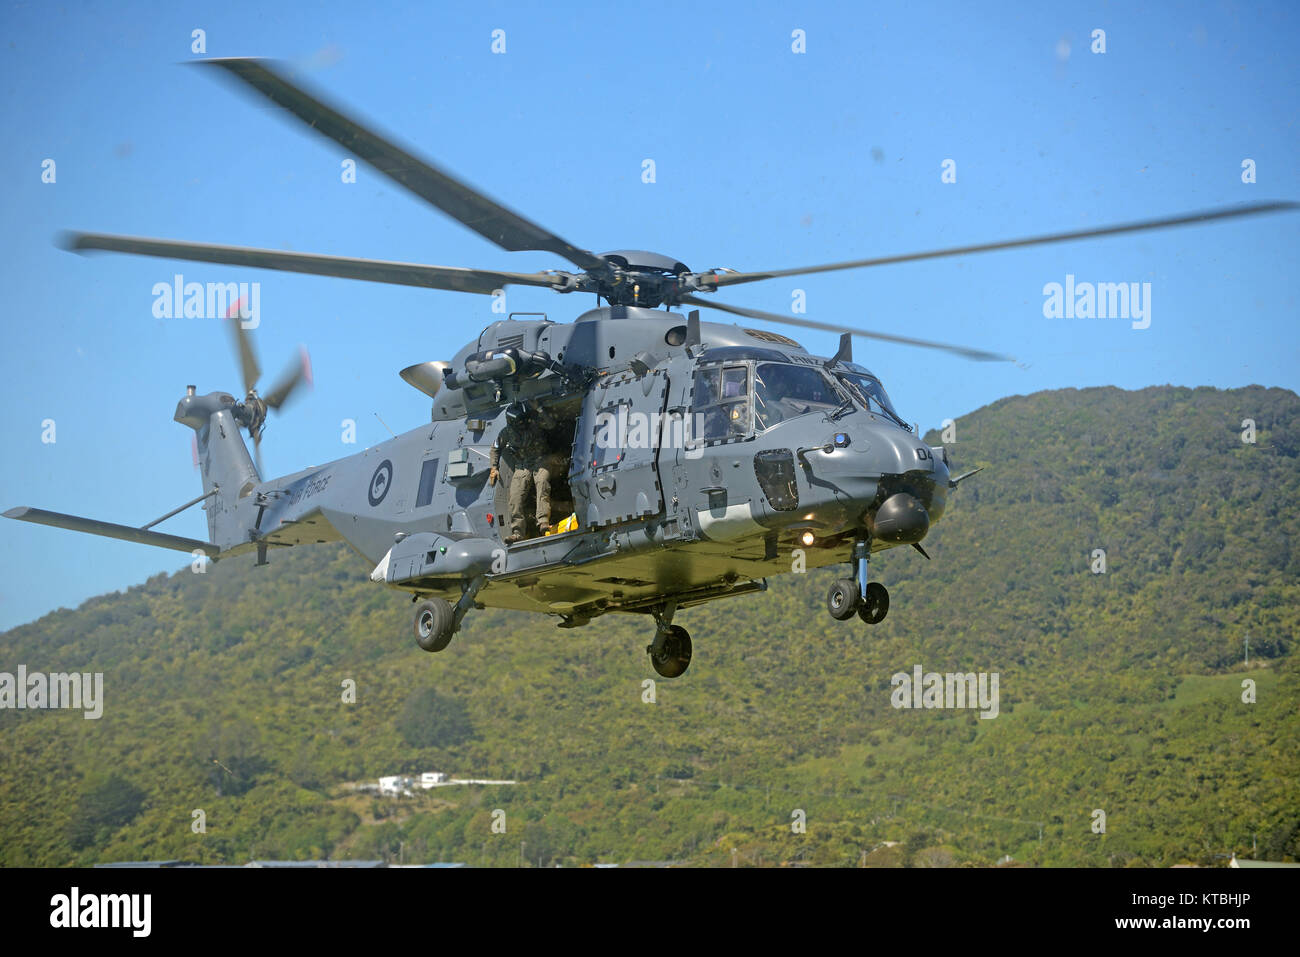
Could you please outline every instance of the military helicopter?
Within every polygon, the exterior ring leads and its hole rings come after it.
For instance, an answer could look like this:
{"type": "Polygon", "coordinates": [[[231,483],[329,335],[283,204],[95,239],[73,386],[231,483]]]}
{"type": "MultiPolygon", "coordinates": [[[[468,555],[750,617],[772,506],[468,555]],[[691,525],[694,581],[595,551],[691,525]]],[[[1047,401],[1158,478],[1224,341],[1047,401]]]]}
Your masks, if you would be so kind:
{"type": "Polygon", "coordinates": [[[852,359],[852,336],[943,350],[980,361],[1010,358],[981,350],[738,307],[707,298],[723,287],[778,277],[851,269],[1186,225],[1295,208],[1295,203],[1265,203],[979,245],[763,272],[694,271],[672,257],[633,249],[594,255],[522,217],[339,112],[265,60],[201,60],[202,66],[238,80],[425,201],[508,251],[547,250],[579,269],[516,273],[86,233],[67,236],[68,247],[279,270],[489,295],[512,284],[596,294],[596,307],[563,324],[540,314],[516,314],[490,325],[448,361],[422,362],[401,370],[402,378],[432,399],[431,422],[354,455],[278,478],[265,478],[239,433],[247,429],[258,453],[265,420],[307,379],[301,366],[262,396],[255,352],[240,323],[234,323],[245,397],[187,387],[173,418],[194,431],[204,494],[140,528],[26,507],[10,509],[6,517],[219,558],[254,552],[262,565],[272,549],[344,540],[371,565],[370,580],[412,594],[414,638],[425,651],[443,651],[472,609],[493,606],[558,616],[560,627],[578,627],[613,611],[651,616],[655,635],[646,650],[659,676],[679,677],[692,661],[692,638],[673,618],[680,609],[765,590],[767,576],[793,571],[796,549],[804,568],[849,565],[825,600],[832,617],[878,623],[889,613],[888,590],[868,577],[870,558],[883,549],[909,545],[928,558],[921,541],[943,515],[948,494],[979,469],[953,477],[949,452],[924,443],[894,408],[879,377],[852,359]],[[515,465],[502,455],[499,482],[489,463],[508,428],[544,414],[550,429],[543,438],[561,462],[549,479],[552,515],[570,515],[554,529],[509,499],[515,465]],[[751,319],[841,333],[835,356],[816,356],[782,333],[699,320],[701,306],[751,319]],[[152,526],[200,502],[207,514],[208,542],[161,533],[152,526]]]}

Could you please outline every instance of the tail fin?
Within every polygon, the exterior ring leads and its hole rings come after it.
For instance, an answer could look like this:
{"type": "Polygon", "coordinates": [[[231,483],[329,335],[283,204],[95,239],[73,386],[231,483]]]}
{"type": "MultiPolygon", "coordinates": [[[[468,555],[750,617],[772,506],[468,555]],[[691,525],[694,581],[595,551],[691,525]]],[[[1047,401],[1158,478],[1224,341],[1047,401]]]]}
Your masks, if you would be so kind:
{"type": "Polygon", "coordinates": [[[237,517],[238,504],[260,483],[260,477],[240,433],[240,426],[234,416],[235,398],[227,393],[216,392],[198,397],[191,386],[187,394],[178,404],[174,419],[195,431],[204,493],[213,493],[204,506],[207,516],[210,541],[226,549],[248,541],[247,531],[237,517]]]}

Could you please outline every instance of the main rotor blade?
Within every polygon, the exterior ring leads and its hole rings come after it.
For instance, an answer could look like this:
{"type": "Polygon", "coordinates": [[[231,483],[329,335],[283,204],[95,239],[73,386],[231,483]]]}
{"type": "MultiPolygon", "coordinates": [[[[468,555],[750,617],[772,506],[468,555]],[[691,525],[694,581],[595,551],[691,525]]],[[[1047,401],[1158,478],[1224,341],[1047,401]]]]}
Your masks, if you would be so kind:
{"type": "Polygon", "coordinates": [[[382,173],[489,240],[509,251],[536,250],[552,252],[587,270],[604,270],[608,264],[588,251],[576,247],[533,222],[499,204],[429,162],[420,159],[324,103],[271,69],[266,61],[244,58],[202,60],[197,62],[221,68],[293,114],[321,134],[332,139],[382,173]]]}
{"type": "Polygon", "coordinates": [[[712,284],[720,287],[779,277],[811,274],[931,259],[1119,234],[1152,230],[1289,210],[1300,208],[1298,203],[1286,201],[1260,203],[1231,207],[1224,207],[1172,217],[1144,220],[1110,226],[1056,233],[1003,241],[806,267],[755,272],[721,273],[712,277],[712,284]]]}
{"type": "Polygon", "coordinates": [[[354,258],[253,248],[103,234],[71,233],[61,238],[65,247],[74,251],[106,251],[259,268],[488,295],[508,284],[552,287],[556,281],[549,273],[517,273],[354,258]]]}
{"type": "Polygon", "coordinates": [[[679,296],[679,302],[707,308],[711,308],[741,316],[825,331],[850,334],[856,336],[946,351],[963,357],[980,361],[1015,361],[1012,357],[957,345],[894,335],[756,310],[736,306],[688,295],[679,296]]]}

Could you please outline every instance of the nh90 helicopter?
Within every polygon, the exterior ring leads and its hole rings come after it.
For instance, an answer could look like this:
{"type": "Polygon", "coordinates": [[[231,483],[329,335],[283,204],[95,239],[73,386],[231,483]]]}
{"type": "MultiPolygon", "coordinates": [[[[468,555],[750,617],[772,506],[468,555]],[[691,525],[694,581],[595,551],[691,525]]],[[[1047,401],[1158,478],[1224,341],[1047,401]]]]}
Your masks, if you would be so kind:
{"type": "Polygon", "coordinates": [[[767,576],[792,571],[791,551],[802,548],[806,568],[849,564],[826,596],[831,616],[877,623],[889,612],[889,593],[867,574],[873,553],[901,545],[917,548],[944,511],[948,493],[977,469],[953,478],[948,452],[922,442],[893,407],[879,378],[852,360],[852,335],[944,350],[982,361],[1008,358],[979,350],[736,307],[704,297],[720,288],[752,281],[1140,231],[1294,208],[1294,203],[1266,203],[987,244],[765,272],[694,271],[672,258],[637,250],[592,255],[515,213],[330,107],[261,60],[202,61],[270,100],[427,202],[508,251],[549,250],[581,270],[519,273],[369,260],[98,234],[72,234],[70,249],[111,251],[487,294],[513,284],[596,294],[598,306],[566,324],[534,315],[495,322],[447,362],[425,362],[402,369],[402,377],[432,398],[432,421],[355,455],[279,478],[265,478],[239,433],[246,428],[258,454],[265,419],[305,381],[300,368],[264,396],[257,394],[258,365],[246,332],[234,321],[245,396],[187,389],[174,418],[195,431],[204,494],[141,529],[32,508],[11,508],[6,517],[222,558],[252,551],[263,565],[270,549],[344,540],[370,563],[372,580],[413,595],[412,632],[425,651],[444,650],[471,609],[489,606],[549,614],[573,628],[610,612],[643,613],[655,621],[650,660],[660,676],[678,677],[692,661],[692,638],[673,618],[684,607],[765,590],[767,576]],[[510,421],[543,414],[550,430],[542,439],[563,462],[551,475],[552,515],[572,515],[567,529],[544,535],[534,516],[510,514],[511,463],[502,460],[499,481],[488,460],[510,421]],[[713,308],[742,317],[842,333],[835,356],[815,357],[784,334],[708,322],[670,310],[680,306],[713,308]],[[151,526],[201,501],[208,516],[207,542],[155,532],[151,526]],[[509,526],[525,530],[520,541],[504,534],[509,526]]]}

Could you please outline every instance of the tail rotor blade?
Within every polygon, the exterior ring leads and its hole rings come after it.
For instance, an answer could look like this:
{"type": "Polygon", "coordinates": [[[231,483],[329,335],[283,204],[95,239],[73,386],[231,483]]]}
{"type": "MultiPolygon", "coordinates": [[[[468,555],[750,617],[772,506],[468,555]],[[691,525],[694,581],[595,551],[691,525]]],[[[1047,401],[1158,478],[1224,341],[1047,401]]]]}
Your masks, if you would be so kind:
{"type": "Polygon", "coordinates": [[[259,480],[264,478],[263,462],[260,450],[262,432],[260,430],[253,435],[254,451],[254,460],[259,480]]]}
{"type": "Polygon", "coordinates": [[[305,347],[300,346],[299,362],[284,373],[264,399],[268,408],[279,410],[302,384],[311,385],[312,379],[310,357],[305,347]]]}
{"type": "Polygon", "coordinates": [[[260,377],[261,371],[251,341],[243,324],[243,302],[242,298],[234,303],[227,311],[226,321],[230,324],[235,340],[236,347],[245,394],[251,393],[260,377]]]}

